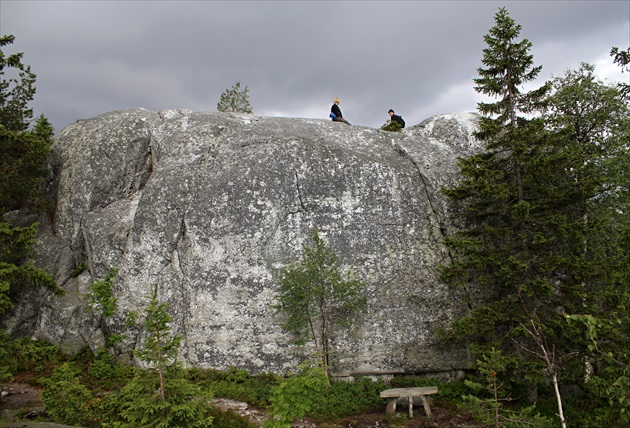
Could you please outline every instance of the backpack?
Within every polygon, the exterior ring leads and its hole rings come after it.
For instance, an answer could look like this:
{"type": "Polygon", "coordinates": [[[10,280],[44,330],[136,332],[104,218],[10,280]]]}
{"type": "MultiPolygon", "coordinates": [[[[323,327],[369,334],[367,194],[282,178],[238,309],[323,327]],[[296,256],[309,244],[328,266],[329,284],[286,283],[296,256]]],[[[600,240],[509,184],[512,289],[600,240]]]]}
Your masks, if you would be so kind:
{"type": "Polygon", "coordinates": [[[405,122],[401,116],[398,116],[399,120],[398,122],[399,122],[403,129],[405,126],[405,122]]]}
{"type": "Polygon", "coordinates": [[[329,117],[332,119],[330,120],[335,120],[337,116],[333,113],[331,112],[329,115],[329,117]]]}

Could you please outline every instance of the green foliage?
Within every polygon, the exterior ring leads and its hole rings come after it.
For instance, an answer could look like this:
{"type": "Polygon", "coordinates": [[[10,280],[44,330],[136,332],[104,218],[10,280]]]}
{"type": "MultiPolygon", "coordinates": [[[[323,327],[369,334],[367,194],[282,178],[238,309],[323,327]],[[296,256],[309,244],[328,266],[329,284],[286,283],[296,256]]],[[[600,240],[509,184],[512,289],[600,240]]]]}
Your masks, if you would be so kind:
{"type": "Polygon", "coordinates": [[[510,395],[505,392],[504,377],[508,368],[513,362],[513,358],[503,356],[499,350],[493,348],[477,360],[478,381],[466,380],[465,384],[475,393],[466,395],[462,398],[474,409],[474,413],[483,423],[492,423],[495,427],[512,426],[522,426],[526,423],[539,427],[552,427],[551,421],[542,416],[533,413],[535,407],[527,407],[523,409],[507,409],[503,403],[511,401],[510,395]]]}
{"type": "Polygon", "coordinates": [[[331,363],[330,338],[334,333],[333,328],[349,328],[356,315],[366,307],[365,284],[348,271],[344,277],[337,266],[336,255],[319,236],[318,232],[315,228],[312,232],[313,246],[304,245],[302,259],[289,265],[282,271],[278,283],[280,287],[275,308],[276,312],[285,316],[284,329],[295,334],[297,344],[303,344],[309,341],[315,346],[320,365],[327,373],[331,363]]]}
{"type": "Polygon", "coordinates": [[[22,63],[23,53],[16,53],[6,56],[3,50],[4,47],[13,43],[16,38],[12,35],[0,36],[0,125],[4,125],[6,129],[17,132],[26,130],[33,113],[32,109],[27,108],[28,104],[33,99],[35,92],[34,84],[37,77],[31,71],[29,66],[22,63]],[[10,77],[5,80],[5,68],[9,70],[11,75],[11,71],[17,72],[17,77],[10,77]]]}
{"type": "Polygon", "coordinates": [[[7,310],[13,308],[14,300],[22,289],[31,286],[44,286],[52,290],[55,294],[59,295],[63,293],[62,289],[58,287],[52,276],[43,270],[36,268],[32,261],[23,262],[29,253],[39,226],[36,222],[30,226],[22,228],[18,227],[12,227],[6,223],[0,222],[0,315],[7,310]]]}
{"type": "Polygon", "coordinates": [[[81,382],[77,369],[70,363],[65,363],[53,371],[52,377],[40,381],[45,388],[41,395],[42,402],[44,403],[47,413],[53,421],[58,423],[86,427],[91,427],[95,417],[94,413],[91,408],[94,398],[90,390],[81,382]]]}
{"type": "Polygon", "coordinates": [[[87,270],[88,268],[87,264],[83,262],[82,262],[75,266],[75,267],[71,273],[71,277],[74,278],[78,277],[81,273],[87,270]]]}
{"type": "MultiPolygon", "coordinates": [[[[585,65],[558,78],[533,93],[521,94],[511,87],[534,78],[539,68],[525,72],[530,65],[529,43],[516,43],[512,39],[520,30],[501,8],[487,40],[491,46],[484,53],[484,63],[488,67],[476,81],[480,92],[501,97],[496,104],[480,104],[481,119],[477,136],[486,142],[485,151],[459,162],[463,177],[462,183],[444,192],[463,208],[465,227],[446,241],[454,261],[443,269],[443,278],[452,284],[481,291],[487,301],[471,309],[470,315],[453,323],[454,336],[474,341],[479,356],[494,346],[506,355],[516,355],[521,375],[531,379],[552,361],[555,375],[578,355],[592,353],[585,344],[583,331],[567,323],[564,314],[586,314],[609,319],[612,314],[624,314],[628,304],[628,221],[626,217],[628,180],[623,168],[628,162],[629,115],[627,106],[620,99],[618,90],[595,80],[592,67],[585,65]],[[541,345],[554,350],[554,359],[543,361],[541,345]],[[536,324],[538,334],[532,335],[526,326],[536,324]],[[534,107],[540,108],[538,118],[524,117],[534,112],[534,107]],[[512,77],[511,84],[500,75],[512,77]]],[[[609,347],[627,331],[627,315],[621,315],[619,328],[609,330],[606,342],[609,347]]]]}
{"type": "Polygon", "coordinates": [[[34,130],[17,132],[9,129],[0,123],[0,149],[4,155],[0,159],[0,212],[5,212],[27,206],[37,208],[47,208],[41,188],[48,174],[45,162],[50,152],[53,140],[52,129],[46,118],[42,116],[38,120],[34,130]]]}
{"type": "Polygon", "coordinates": [[[61,355],[58,347],[49,344],[43,341],[35,340],[28,338],[23,338],[13,339],[8,335],[4,331],[0,330],[0,382],[8,380],[12,378],[14,374],[25,371],[41,371],[45,364],[53,362],[57,362],[61,360],[61,355]]]}
{"type": "Polygon", "coordinates": [[[217,105],[217,110],[221,112],[253,113],[253,111],[249,101],[249,90],[246,85],[243,90],[239,81],[231,88],[226,90],[221,94],[220,99],[217,105]]]}
{"type": "MultiPolygon", "coordinates": [[[[539,104],[541,98],[548,89],[548,85],[526,94],[521,94],[520,88],[523,84],[534,80],[541,71],[542,66],[533,67],[533,56],[530,52],[533,43],[526,39],[517,41],[522,27],[516,24],[505,8],[500,8],[495,15],[495,24],[484,37],[487,47],[483,49],[482,63],[484,66],[477,69],[479,77],[474,79],[476,92],[500,99],[493,103],[478,103],[478,111],[487,118],[493,116],[489,120],[494,124],[509,124],[513,126],[518,123],[518,112],[529,113],[539,104]]],[[[481,136],[485,139],[495,127],[486,126],[481,132],[481,136]]]]}
{"type": "Polygon", "coordinates": [[[172,318],[167,312],[167,303],[159,303],[157,285],[152,292],[143,323],[145,337],[142,347],[136,352],[137,358],[153,367],[151,369],[137,372],[133,380],[122,389],[119,397],[120,405],[120,413],[124,422],[120,427],[154,427],[158,428],[181,427],[207,427],[212,426],[213,417],[210,413],[211,408],[210,403],[211,395],[209,391],[202,389],[185,379],[183,371],[178,364],[174,364],[181,338],[171,334],[170,325],[172,318]]]}
{"type": "Polygon", "coordinates": [[[88,374],[92,377],[104,381],[108,384],[113,385],[117,385],[121,383],[125,383],[131,376],[132,372],[130,367],[124,365],[117,362],[115,357],[108,353],[106,349],[102,349],[97,352],[93,361],[88,368],[88,374]]]}
{"type": "Polygon", "coordinates": [[[43,115],[38,118],[32,130],[27,131],[34,111],[28,107],[28,103],[33,100],[35,89],[34,85],[36,76],[30,70],[30,66],[22,63],[22,53],[15,53],[7,56],[3,51],[4,47],[13,43],[15,36],[0,36],[0,151],[3,155],[0,159],[0,214],[29,205],[37,207],[45,206],[40,186],[47,176],[45,163],[53,141],[53,129],[49,122],[43,115]],[[8,70],[8,77],[4,77],[8,70]]]}
{"type": "MultiPolygon", "coordinates": [[[[47,175],[45,163],[53,141],[53,130],[46,118],[40,115],[32,131],[27,130],[33,111],[26,106],[33,99],[35,75],[30,72],[30,67],[22,63],[22,53],[7,55],[3,52],[4,47],[13,43],[14,35],[0,36],[0,154],[0,214],[26,207],[43,208],[46,204],[40,187],[47,175]],[[9,77],[5,76],[8,70],[9,77]]],[[[26,260],[38,228],[38,223],[25,228],[15,227],[0,221],[0,315],[13,307],[15,299],[23,287],[30,285],[46,285],[58,294],[61,290],[54,281],[53,277],[26,260]]]]}
{"type": "Polygon", "coordinates": [[[121,390],[118,399],[120,403],[120,413],[124,422],[120,427],[129,428],[151,427],[160,428],[190,427],[201,428],[213,426],[213,417],[211,413],[210,394],[206,391],[185,380],[180,368],[172,365],[166,372],[164,383],[150,371],[138,372],[132,381],[121,390]]]}
{"type": "Polygon", "coordinates": [[[176,360],[179,345],[181,341],[181,336],[171,334],[170,325],[172,318],[167,311],[168,304],[159,302],[158,298],[157,285],[153,291],[147,308],[145,314],[145,319],[143,323],[145,337],[143,345],[140,349],[136,351],[136,356],[142,361],[156,368],[161,377],[164,370],[176,360]]]}
{"type": "MultiPolygon", "coordinates": [[[[610,54],[613,58],[613,62],[622,68],[622,72],[630,72],[630,48],[625,50],[621,50],[617,47],[612,47],[610,54]]],[[[630,84],[626,83],[620,83],[618,86],[623,98],[627,100],[630,98],[630,84]]]]}
{"type": "Polygon", "coordinates": [[[116,269],[110,268],[104,279],[102,280],[91,283],[88,287],[88,291],[85,295],[88,305],[88,310],[91,312],[96,313],[103,318],[110,318],[116,313],[118,298],[114,296],[113,282],[118,273],[116,269]]]}
{"type": "Polygon", "coordinates": [[[298,375],[292,376],[283,381],[274,389],[271,400],[272,417],[264,425],[265,428],[291,428],[293,420],[301,418],[314,408],[316,404],[322,402],[325,394],[329,388],[329,384],[326,372],[321,367],[304,367],[298,375]]]}
{"type": "Polygon", "coordinates": [[[353,381],[346,381],[340,380],[331,382],[330,386],[324,395],[318,400],[313,400],[312,406],[309,415],[322,420],[332,420],[356,414],[373,411],[381,412],[387,401],[379,396],[380,392],[391,387],[386,382],[375,382],[368,378],[359,378],[353,381]]]}
{"type": "Polygon", "coordinates": [[[499,414],[498,421],[495,418],[495,410],[487,400],[480,399],[473,395],[465,396],[465,404],[463,408],[474,416],[479,421],[488,426],[511,428],[529,427],[536,428],[554,428],[556,425],[548,418],[537,412],[535,406],[524,407],[526,408],[504,410],[499,414]]]}
{"type": "Polygon", "coordinates": [[[187,371],[187,379],[220,396],[233,399],[247,402],[262,407],[267,407],[270,403],[271,392],[273,388],[279,384],[282,378],[274,373],[265,373],[254,376],[249,375],[248,371],[232,367],[227,371],[208,369],[192,368],[187,371]]]}
{"type": "Polygon", "coordinates": [[[388,121],[383,125],[382,125],[380,129],[383,130],[393,132],[399,132],[403,129],[401,124],[395,121],[390,120],[386,120],[388,121]]]}

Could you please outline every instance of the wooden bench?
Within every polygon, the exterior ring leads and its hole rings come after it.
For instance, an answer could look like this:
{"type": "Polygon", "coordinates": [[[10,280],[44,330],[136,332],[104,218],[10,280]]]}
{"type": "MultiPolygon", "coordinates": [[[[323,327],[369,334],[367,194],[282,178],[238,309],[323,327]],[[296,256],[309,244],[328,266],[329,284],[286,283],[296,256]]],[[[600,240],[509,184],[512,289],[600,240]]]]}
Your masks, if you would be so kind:
{"type": "Polygon", "coordinates": [[[409,418],[413,418],[413,397],[420,397],[422,401],[426,415],[430,417],[431,416],[431,412],[428,401],[427,396],[438,392],[438,387],[413,387],[411,388],[398,388],[385,390],[380,393],[380,397],[390,399],[385,412],[389,414],[394,414],[396,409],[396,405],[399,398],[408,398],[409,410],[409,418]]]}

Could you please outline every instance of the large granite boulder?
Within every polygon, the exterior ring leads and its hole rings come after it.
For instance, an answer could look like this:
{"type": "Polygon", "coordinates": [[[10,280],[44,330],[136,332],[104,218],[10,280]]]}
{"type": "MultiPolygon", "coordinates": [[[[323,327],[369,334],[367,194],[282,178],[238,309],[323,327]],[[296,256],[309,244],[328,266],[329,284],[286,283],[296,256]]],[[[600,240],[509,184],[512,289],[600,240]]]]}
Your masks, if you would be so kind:
{"type": "Polygon", "coordinates": [[[229,113],[202,113],[180,110],[153,112],[138,108],[112,112],[75,123],[62,131],[55,144],[52,162],[56,208],[52,222],[43,225],[37,247],[37,263],[52,272],[68,293],[59,299],[41,291],[19,305],[4,327],[15,334],[28,334],[60,344],[69,353],[87,345],[94,349],[103,345],[103,335],[121,331],[128,336],[123,344],[129,350],[140,344],[142,333],[125,326],[125,316],[131,312],[142,314],[154,286],[174,317],[173,330],[184,337],[179,356],[187,365],[218,368],[239,367],[255,372],[292,370],[307,356],[309,350],[295,347],[272,308],[279,269],[300,257],[302,246],[314,227],[335,251],[342,267],[352,269],[367,285],[368,309],[355,320],[349,333],[334,335],[335,370],[346,373],[391,372],[448,372],[469,367],[466,351],[441,348],[435,332],[466,310],[463,296],[439,281],[439,265],[449,257],[441,241],[453,229],[457,216],[439,189],[458,180],[456,160],[477,150],[472,134],[477,116],[473,114],[440,115],[398,133],[313,119],[275,118],[229,113]],[[88,310],[84,295],[90,282],[102,279],[110,267],[118,269],[115,286],[119,312],[113,318],[102,320],[88,310]],[[84,263],[88,268],[79,274],[76,267],[84,263]]]}

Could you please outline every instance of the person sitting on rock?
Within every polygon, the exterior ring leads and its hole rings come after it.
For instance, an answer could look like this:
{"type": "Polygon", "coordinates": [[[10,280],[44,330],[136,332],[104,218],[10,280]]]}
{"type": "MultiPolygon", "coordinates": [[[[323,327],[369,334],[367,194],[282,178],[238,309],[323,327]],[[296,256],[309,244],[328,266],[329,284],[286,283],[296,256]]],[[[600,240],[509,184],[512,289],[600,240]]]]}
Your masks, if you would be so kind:
{"type": "Polygon", "coordinates": [[[392,122],[395,122],[402,126],[400,127],[403,128],[405,127],[405,122],[402,118],[401,116],[395,114],[395,111],[392,109],[391,108],[388,112],[390,116],[392,122]]]}
{"type": "Polygon", "coordinates": [[[350,123],[344,119],[341,111],[339,107],[340,99],[338,98],[334,98],[332,107],[331,108],[330,118],[334,121],[342,122],[348,125],[350,125],[350,123]]]}

